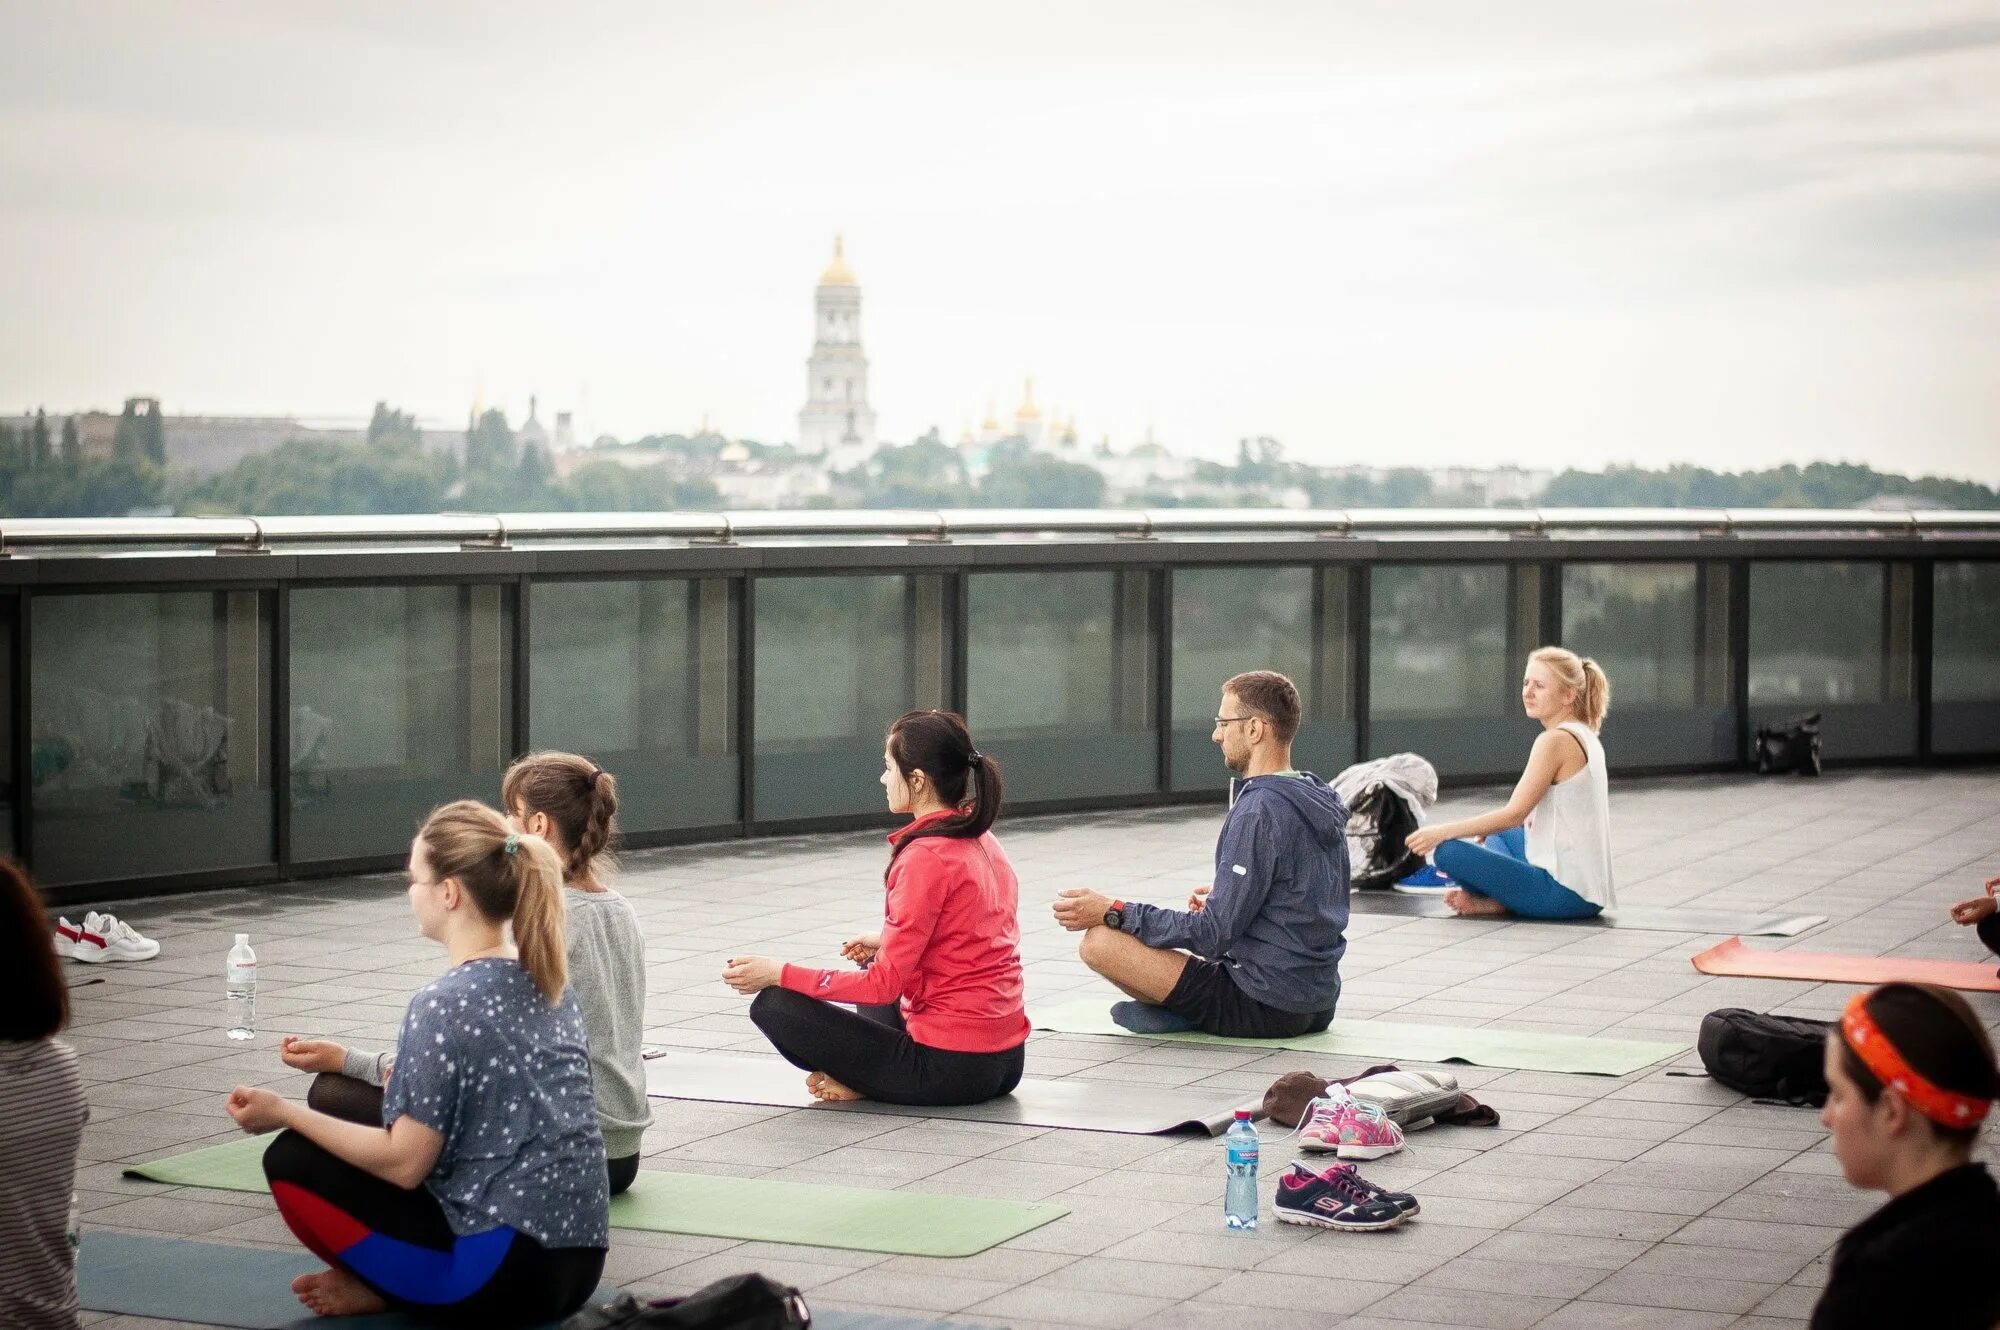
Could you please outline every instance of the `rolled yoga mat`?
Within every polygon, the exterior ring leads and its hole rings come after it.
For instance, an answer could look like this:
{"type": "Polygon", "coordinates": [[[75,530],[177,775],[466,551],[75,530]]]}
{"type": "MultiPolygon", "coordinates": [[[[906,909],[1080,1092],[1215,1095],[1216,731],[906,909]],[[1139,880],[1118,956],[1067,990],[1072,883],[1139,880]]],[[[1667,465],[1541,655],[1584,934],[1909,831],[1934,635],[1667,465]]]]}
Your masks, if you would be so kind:
{"type": "MultiPolygon", "coordinates": [[[[1070,1213],[1058,1205],[908,1191],[869,1189],[788,1181],[646,1170],[640,1172],[631,1189],[611,1201],[612,1227],[909,1255],[956,1257],[973,1255],[1070,1213]]],[[[247,1137],[126,1168],[125,1175],[171,1184],[255,1192],[267,1189],[260,1162],[269,1137],[247,1137]]]]}
{"type": "Polygon", "coordinates": [[[1695,970],[1712,975],[1789,979],[1869,985],[1900,981],[1926,983],[1964,991],[2000,992],[2000,976],[1994,960],[1966,961],[1753,949],[1734,937],[1691,957],[1695,970]]]}
{"type": "MultiPolygon", "coordinates": [[[[79,1303],[86,1311],[127,1314],[249,1330],[416,1330],[437,1324],[394,1313],[326,1320],[307,1311],[289,1290],[295,1276],[325,1268],[323,1262],[305,1252],[241,1247],[178,1238],[89,1230],[78,1255],[79,1303]]],[[[814,1330],[945,1330],[945,1323],[925,1319],[812,1307],[814,1330]]],[[[594,1305],[615,1298],[618,1290],[602,1285],[591,1298],[594,1305]]]]}
{"type": "Polygon", "coordinates": [[[1139,1035],[1115,1024],[1109,1015],[1110,995],[1100,998],[1080,999],[1029,1012],[1035,1028],[1066,1033],[1116,1036],[1235,1047],[1274,1048],[1398,1062],[1461,1063],[1499,1068],[1619,1076],[1639,1071],[1689,1050],[1688,1042],[1655,1042],[1614,1037],[1582,1036],[1496,1028],[1409,1024],[1375,1020],[1335,1020],[1327,1031],[1282,1039],[1229,1038],[1197,1032],[1139,1035]]]}
{"type": "Polygon", "coordinates": [[[1243,1092],[1130,1086],[1105,1081],[1024,1079],[1012,1094],[971,1106],[923,1107],[868,1102],[824,1103],[813,1098],[804,1087],[805,1073],[781,1059],[670,1051],[646,1062],[649,1095],[653,1097],[904,1116],[1147,1135],[1200,1131],[1212,1136],[1226,1131],[1239,1107],[1262,1117],[1260,1100],[1241,1102],[1243,1092]]]}
{"type": "MultiPolygon", "coordinates": [[[[1827,921],[1825,916],[1806,914],[1785,916],[1703,907],[1668,908],[1623,906],[1611,914],[1576,920],[1522,920],[1516,916],[1499,917],[1514,922],[1558,923],[1571,926],[1742,935],[1795,936],[1827,921]]],[[[1350,908],[1353,914],[1430,918],[1458,918],[1441,900],[1442,891],[1427,888],[1422,890],[1358,891],[1351,893],[1350,908]]]]}

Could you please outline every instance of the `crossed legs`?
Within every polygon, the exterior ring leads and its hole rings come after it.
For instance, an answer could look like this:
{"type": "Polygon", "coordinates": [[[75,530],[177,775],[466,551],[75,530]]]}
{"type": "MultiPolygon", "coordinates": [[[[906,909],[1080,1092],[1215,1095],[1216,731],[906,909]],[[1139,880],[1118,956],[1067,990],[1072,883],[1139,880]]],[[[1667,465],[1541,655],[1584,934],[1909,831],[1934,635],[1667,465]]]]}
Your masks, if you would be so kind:
{"type": "Polygon", "coordinates": [[[1190,958],[1186,952],[1149,947],[1132,935],[1098,924],[1084,931],[1079,946],[1079,958],[1092,970],[1135,1000],[1153,1005],[1163,1004],[1179,982],[1190,958]]]}

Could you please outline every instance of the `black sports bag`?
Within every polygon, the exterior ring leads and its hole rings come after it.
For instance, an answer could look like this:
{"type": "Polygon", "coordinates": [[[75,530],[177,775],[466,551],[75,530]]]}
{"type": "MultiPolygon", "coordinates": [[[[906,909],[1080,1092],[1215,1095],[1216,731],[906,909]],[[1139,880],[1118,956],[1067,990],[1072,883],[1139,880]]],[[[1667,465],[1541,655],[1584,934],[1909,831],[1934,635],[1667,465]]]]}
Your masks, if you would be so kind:
{"type": "Polygon", "coordinates": [[[1697,1042],[1699,1057],[1714,1080],[1756,1098],[1820,1106],[1829,1094],[1823,1070],[1824,1046],[1832,1028],[1832,1022],[1760,1013],[1738,1008],[1714,1010],[1703,1018],[1697,1042]]]}
{"type": "Polygon", "coordinates": [[[811,1325],[811,1312],[798,1290],[752,1273],[722,1278],[686,1296],[642,1302],[629,1293],[599,1307],[587,1307],[563,1322],[560,1330],[800,1330],[811,1325]]]}

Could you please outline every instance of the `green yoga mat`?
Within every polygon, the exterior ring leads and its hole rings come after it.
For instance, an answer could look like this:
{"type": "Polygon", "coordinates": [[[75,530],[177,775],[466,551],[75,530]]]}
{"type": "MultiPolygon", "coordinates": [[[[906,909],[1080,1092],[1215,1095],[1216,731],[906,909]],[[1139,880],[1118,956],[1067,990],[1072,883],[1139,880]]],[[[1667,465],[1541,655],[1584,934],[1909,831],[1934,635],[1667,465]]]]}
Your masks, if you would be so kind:
{"type": "Polygon", "coordinates": [[[1618,1076],[1636,1072],[1686,1051],[1690,1044],[1556,1034],[1488,1027],[1465,1027],[1338,1019],[1324,1032],[1283,1039],[1238,1039],[1191,1032],[1140,1036],[1113,1023],[1109,1013],[1109,999],[1079,999],[1031,1012],[1034,1028],[1065,1033],[1116,1036],[1241,1047],[1264,1047],[1401,1062],[1461,1063],[1498,1068],[1618,1076]]]}
{"type": "MultiPolygon", "coordinates": [[[[641,1172],[630,1190],[611,1201],[612,1227],[909,1255],[956,1257],[973,1255],[1069,1214],[1063,1206],[973,1197],[650,1170],[641,1172]]],[[[130,1167],[124,1174],[163,1183],[252,1192],[266,1190],[260,1161],[269,1138],[247,1137],[130,1167]]]]}

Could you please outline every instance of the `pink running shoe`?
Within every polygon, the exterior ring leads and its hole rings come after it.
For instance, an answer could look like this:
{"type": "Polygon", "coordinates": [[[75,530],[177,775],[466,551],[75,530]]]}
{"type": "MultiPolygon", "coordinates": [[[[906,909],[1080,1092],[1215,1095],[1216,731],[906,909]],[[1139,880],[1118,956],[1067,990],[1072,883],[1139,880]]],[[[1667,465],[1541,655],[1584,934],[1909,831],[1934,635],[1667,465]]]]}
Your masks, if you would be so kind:
{"type": "Polygon", "coordinates": [[[1373,1160],[1401,1151],[1406,1143],[1400,1128],[1390,1121],[1378,1106],[1353,1099],[1342,1087],[1332,1086],[1328,1095],[1311,1101],[1300,1130],[1301,1150],[1310,1153],[1335,1153],[1342,1160],[1373,1160]]]}

